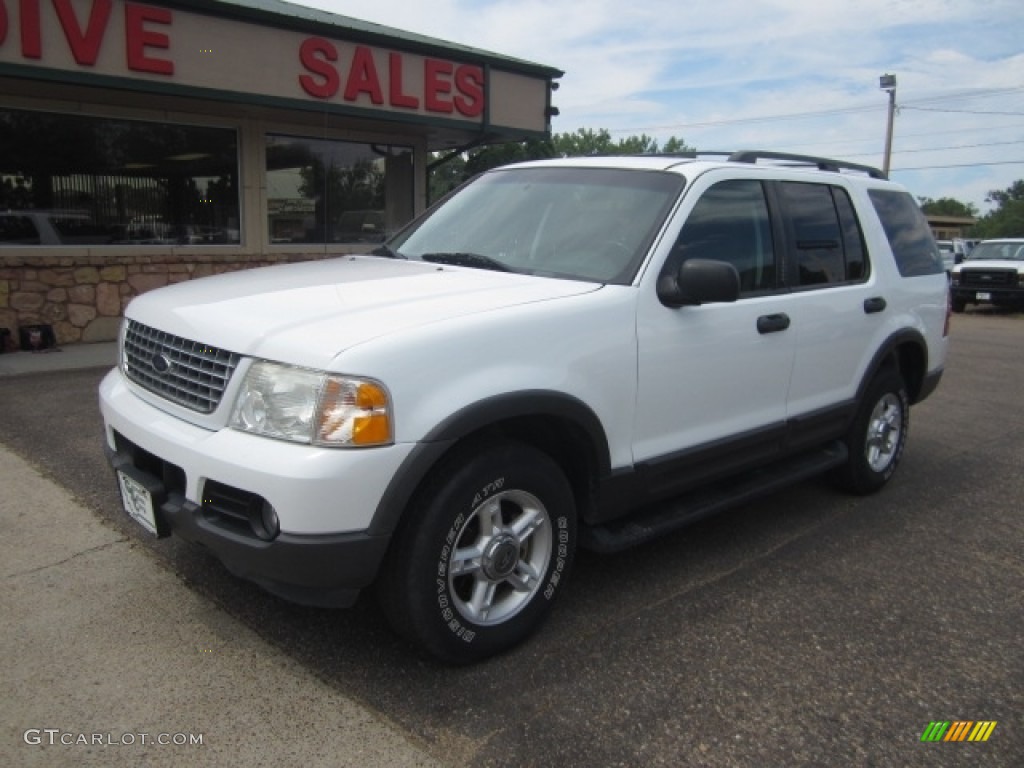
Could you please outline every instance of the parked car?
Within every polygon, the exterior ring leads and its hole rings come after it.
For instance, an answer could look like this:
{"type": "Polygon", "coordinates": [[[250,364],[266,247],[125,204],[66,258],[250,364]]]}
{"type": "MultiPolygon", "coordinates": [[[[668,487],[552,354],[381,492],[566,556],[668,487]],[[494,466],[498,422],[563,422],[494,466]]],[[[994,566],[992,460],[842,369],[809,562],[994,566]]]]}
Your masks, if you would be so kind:
{"type": "Polygon", "coordinates": [[[990,304],[1003,307],[1024,308],[1024,238],[982,240],[970,253],[966,260],[954,268],[951,275],[951,300],[953,312],[963,312],[968,304],[990,304]]]}
{"type": "Polygon", "coordinates": [[[910,406],[930,396],[942,377],[948,342],[948,284],[927,222],[911,194],[877,170],[823,158],[740,151],[727,159],[656,157],[557,159],[500,168],[476,177],[369,255],[259,269],[184,283],[140,295],[127,309],[119,365],[100,385],[106,447],[128,514],[153,536],[177,535],[202,544],[234,573],[297,603],[345,606],[372,585],[393,628],[438,658],[459,664],[505,651],[536,630],[567,583],[577,546],[608,552],[639,544],[704,516],[821,473],[853,493],[873,493],[890,481],[906,448],[910,406]]]}
{"type": "Polygon", "coordinates": [[[954,246],[954,242],[950,240],[936,240],[936,244],[945,270],[947,274],[951,273],[953,268],[957,262],[957,255],[954,246]]]}
{"type": "Polygon", "coordinates": [[[102,244],[111,242],[112,236],[110,231],[96,225],[88,214],[71,211],[27,210],[0,211],[0,246],[49,245],[79,245],[102,244]]]}

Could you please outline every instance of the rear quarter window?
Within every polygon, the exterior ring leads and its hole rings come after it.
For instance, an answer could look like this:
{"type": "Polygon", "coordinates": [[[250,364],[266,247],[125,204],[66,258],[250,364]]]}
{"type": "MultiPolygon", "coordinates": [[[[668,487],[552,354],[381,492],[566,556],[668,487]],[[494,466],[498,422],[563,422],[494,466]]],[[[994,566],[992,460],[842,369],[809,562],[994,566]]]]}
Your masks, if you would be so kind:
{"type": "Polygon", "coordinates": [[[899,271],[903,278],[944,273],[944,268],[940,254],[924,215],[909,193],[895,190],[871,189],[869,196],[887,237],[899,271]]]}

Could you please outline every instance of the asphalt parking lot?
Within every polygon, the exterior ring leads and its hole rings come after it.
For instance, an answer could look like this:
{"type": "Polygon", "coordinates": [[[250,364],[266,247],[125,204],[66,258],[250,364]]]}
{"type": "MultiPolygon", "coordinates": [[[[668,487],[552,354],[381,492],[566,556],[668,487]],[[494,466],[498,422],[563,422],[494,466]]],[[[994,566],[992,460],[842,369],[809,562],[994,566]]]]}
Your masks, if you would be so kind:
{"type": "MultiPolygon", "coordinates": [[[[614,557],[581,553],[560,603],[541,633],[515,652],[474,667],[456,670],[425,661],[390,634],[370,600],[341,613],[295,607],[236,580],[203,552],[174,539],[151,541],[124,517],[102,450],[96,390],[103,371],[92,370],[0,377],[0,441],[69,492],[106,526],[150,555],[143,564],[185,584],[209,610],[189,620],[216,622],[220,612],[241,623],[272,654],[387,722],[438,763],[453,766],[1024,766],[1024,364],[1024,315],[976,311],[954,317],[950,360],[939,392],[913,411],[908,450],[895,480],[878,496],[854,499],[813,481],[614,557]],[[995,721],[997,725],[985,743],[922,743],[921,736],[932,721],[995,721]]],[[[236,697],[257,702],[276,695],[255,678],[236,697]]],[[[36,648],[15,646],[4,651],[30,659],[36,648]]],[[[264,732],[257,721],[244,723],[257,743],[264,732]]],[[[0,755],[17,756],[16,745],[0,743],[0,755]]],[[[89,726],[103,728],[103,712],[93,712],[89,726]]]]}

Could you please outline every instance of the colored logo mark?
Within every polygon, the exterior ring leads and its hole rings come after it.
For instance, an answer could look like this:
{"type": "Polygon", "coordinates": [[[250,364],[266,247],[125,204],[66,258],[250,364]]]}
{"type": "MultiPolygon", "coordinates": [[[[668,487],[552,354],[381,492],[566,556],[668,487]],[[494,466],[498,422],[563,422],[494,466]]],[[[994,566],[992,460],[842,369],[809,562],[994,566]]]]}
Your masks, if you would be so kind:
{"type": "Polygon", "coordinates": [[[964,741],[979,742],[987,741],[997,725],[997,721],[931,721],[921,736],[921,742],[955,741],[960,742],[964,741]]]}

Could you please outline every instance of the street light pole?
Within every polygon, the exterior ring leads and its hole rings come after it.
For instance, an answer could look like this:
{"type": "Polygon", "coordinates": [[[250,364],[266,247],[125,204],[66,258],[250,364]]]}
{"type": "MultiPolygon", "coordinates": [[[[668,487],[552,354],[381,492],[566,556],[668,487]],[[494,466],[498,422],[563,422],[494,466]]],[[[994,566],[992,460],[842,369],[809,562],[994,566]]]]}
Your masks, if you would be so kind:
{"type": "Polygon", "coordinates": [[[895,101],[896,79],[895,75],[886,74],[880,77],[879,82],[880,88],[888,92],[889,97],[888,106],[887,126],[883,164],[883,172],[887,177],[890,171],[892,148],[895,108],[895,101]]]}

